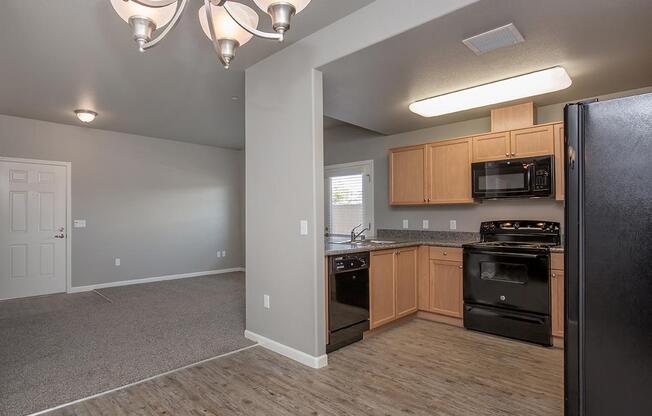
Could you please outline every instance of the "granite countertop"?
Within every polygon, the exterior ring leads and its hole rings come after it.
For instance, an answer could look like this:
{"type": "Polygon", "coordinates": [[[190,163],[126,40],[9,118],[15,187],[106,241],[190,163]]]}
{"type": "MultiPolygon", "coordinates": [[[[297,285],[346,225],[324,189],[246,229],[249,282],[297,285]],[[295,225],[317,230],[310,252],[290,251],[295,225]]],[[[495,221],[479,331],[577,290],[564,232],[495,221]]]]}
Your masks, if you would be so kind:
{"type": "MultiPolygon", "coordinates": [[[[461,232],[430,231],[392,230],[382,230],[378,229],[376,238],[370,238],[358,244],[349,244],[337,243],[350,240],[345,237],[327,237],[325,243],[325,252],[326,256],[356,253],[424,245],[429,246],[462,247],[463,244],[480,241],[480,237],[479,233],[461,232]],[[373,241],[382,241],[387,243],[373,243],[373,241]]],[[[552,253],[563,253],[564,251],[562,246],[550,248],[552,253]]]]}
{"type": "Polygon", "coordinates": [[[454,247],[462,247],[462,244],[480,241],[479,234],[466,232],[415,231],[393,230],[377,230],[377,236],[374,238],[370,238],[359,244],[348,244],[336,243],[339,241],[346,241],[350,238],[342,237],[331,237],[326,239],[325,246],[325,253],[328,256],[398,248],[423,245],[454,247]],[[374,240],[379,241],[392,242],[383,244],[373,243],[374,240]]]}

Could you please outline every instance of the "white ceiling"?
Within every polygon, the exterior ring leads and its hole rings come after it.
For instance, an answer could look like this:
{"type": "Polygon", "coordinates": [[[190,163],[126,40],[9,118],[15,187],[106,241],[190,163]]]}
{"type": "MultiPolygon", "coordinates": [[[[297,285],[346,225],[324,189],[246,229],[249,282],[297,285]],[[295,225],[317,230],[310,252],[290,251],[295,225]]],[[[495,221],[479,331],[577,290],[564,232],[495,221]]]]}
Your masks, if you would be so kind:
{"type": "Polygon", "coordinates": [[[537,105],[546,105],[652,85],[652,0],[545,0],[483,0],[453,13],[324,66],[324,115],[385,134],[392,134],[489,115],[489,107],[428,119],[409,112],[408,105],[414,101],[558,65],[565,66],[573,80],[573,85],[566,90],[533,98],[537,105]],[[514,22],[525,38],[525,43],[477,56],[462,44],[463,39],[506,24],[514,22]]]}
{"type": "MultiPolygon", "coordinates": [[[[180,23],[159,46],[143,54],[139,53],[131,39],[130,30],[114,11],[108,0],[3,0],[0,9],[0,114],[4,114],[69,124],[79,124],[72,112],[74,108],[90,108],[100,113],[92,127],[123,132],[225,147],[242,148],[244,144],[244,69],[273,53],[368,4],[374,0],[315,0],[295,18],[285,43],[254,39],[240,49],[231,70],[225,72],[218,63],[210,42],[203,33],[198,22],[197,12],[203,1],[192,0],[180,23]]],[[[270,30],[269,17],[261,13],[261,28],[270,30]]],[[[257,10],[252,0],[237,0],[257,10]]]]}

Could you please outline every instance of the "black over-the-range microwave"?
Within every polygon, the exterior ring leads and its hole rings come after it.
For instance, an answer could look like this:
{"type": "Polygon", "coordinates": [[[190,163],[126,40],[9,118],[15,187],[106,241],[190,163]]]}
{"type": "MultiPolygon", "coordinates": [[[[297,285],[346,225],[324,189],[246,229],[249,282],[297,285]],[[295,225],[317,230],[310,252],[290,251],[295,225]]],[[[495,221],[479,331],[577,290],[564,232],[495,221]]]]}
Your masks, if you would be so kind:
{"type": "Polygon", "coordinates": [[[479,199],[515,198],[551,197],[554,193],[554,156],[545,156],[540,157],[472,163],[472,197],[479,199]]]}

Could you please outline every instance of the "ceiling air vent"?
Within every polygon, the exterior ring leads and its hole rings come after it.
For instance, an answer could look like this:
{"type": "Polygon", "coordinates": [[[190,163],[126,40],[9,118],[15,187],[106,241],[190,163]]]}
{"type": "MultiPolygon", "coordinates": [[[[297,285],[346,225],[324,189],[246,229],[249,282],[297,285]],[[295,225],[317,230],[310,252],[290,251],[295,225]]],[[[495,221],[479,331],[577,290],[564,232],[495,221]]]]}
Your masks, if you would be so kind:
{"type": "Polygon", "coordinates": [[[509,24],[463,40],[463,43],[477,55],[481,55],[494,50],[524,42],[524,38],[513,23],[509,24]]]}

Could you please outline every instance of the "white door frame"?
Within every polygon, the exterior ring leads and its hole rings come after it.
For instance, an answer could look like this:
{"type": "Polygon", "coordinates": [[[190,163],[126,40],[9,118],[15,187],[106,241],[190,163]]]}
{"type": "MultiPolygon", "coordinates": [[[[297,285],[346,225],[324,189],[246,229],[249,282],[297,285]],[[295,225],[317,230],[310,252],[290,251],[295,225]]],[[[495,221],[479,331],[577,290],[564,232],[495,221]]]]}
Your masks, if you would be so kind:
{"type": "Polygon", "coordinates": [[[6,157],[0,156],[0,162],[22,163],[60,166],[64,167],[66,171],[66,252],[66,263],[65,267],[66,271],[66,293],[71,293],[71,237],[72,233],[71,196],[71,162],[54,161],[22,158],[6,157]]]}

